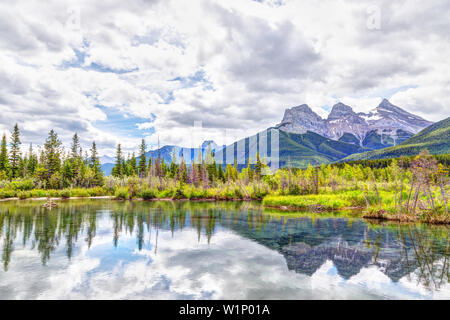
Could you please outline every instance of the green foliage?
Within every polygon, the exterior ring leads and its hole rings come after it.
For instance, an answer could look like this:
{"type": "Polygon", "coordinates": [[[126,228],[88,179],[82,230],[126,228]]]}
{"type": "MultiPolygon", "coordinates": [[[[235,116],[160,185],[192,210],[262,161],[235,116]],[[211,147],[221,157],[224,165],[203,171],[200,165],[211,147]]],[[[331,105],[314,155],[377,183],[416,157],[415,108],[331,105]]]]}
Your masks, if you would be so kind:
{"type": "Polygon", "coordinates": [[[125,200],[129,199],[129,195],[128,188],[124,187],[120,187],[115,191],[114,195],[116,199],[121,200],[125,200]]]}
{"type": "Polygon", "coordinates": [[[11,138],[10,159],[9,158],[10,170],[11,178],[17,178],[19,175],[19,164],[21,159],[21,155],[20,146],[21,145],[19,128],[17,122],[14,127],[13,132],[11,138]]]}
{"type": "Polygon", "coordinates": [[[417,155],[422,151],[426,149],[432,154],[450,154],[450,117],[426,128],[409,139],[396,146],[383,149],[361,153],[353,154],[342,160],[344,161],[380,159],[393,158],[397,158],[403,156],[412,156],[417,155]]]}
{"type": "Polygon", "coordinates": [[[3,135],[1,144],[0,153],[0,172],[3,172],[6,176],[9,169],[9,161],[8,157],[7,148],[6,135],[3,135]]]}
{"type": "Polygon", "coordinates": [[[31,179],[18,179],[20,180],[15,180],[10,182],[9,187],[12,190],[27,191],[32,190],[35,186],[34,181],[31,179]]]}
{"type": "Polygon", "coordinates": [[[141,191],[140,196],[142,198],[145,200],[150,200],[156,198],[156,192],[153,190],[149,189],[145,189],[141,191]]]}
{"type": "MultiPolygon", "coordinates": [[[[44,145],[45,153],[45,168],[47,172],[49,180],[54,174],[58,173],[61,167],[61,149],[62,144],[58,137],[58,136],[54,130],[51,130],[47,139],[44,145]]],[[[56,175],[53,182],[54,185],[61,183],[60,181],[56,181],[61,177],[56,175]]]]}
{"type": "Polygon", "coordinates": [[[118,144],[116,154],[116,160],[115,165],[111,172],[112,175],[116,177],[123,177],[125,173],[125,163],[123,157],[121,148],[121,144],[118,144]]]}
{"type": "Polygon", "coordinates": [[[145,141],[143,138],[140,146],[139,155],[138,175],[142,178],[146,176],[147,172],[147,167],[146,150],[146,146],[145,141]]]}

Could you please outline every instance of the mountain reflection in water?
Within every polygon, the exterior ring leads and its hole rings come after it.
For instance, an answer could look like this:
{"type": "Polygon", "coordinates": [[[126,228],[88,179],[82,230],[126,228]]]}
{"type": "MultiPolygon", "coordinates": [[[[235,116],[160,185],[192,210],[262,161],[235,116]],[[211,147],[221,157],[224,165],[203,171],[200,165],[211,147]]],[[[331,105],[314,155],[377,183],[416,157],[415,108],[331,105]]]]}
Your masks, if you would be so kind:
{"type": "Polygon", "coordinates": [[[257,203],[221,202],[217,203],[177,202],[125,202],[94,200],[62,201],[57,208],[50,210],[41,207],[41,202],[27,201],[2,203],[0,207],[0,248],[3,268],[0,272],[0,299],[20,298],[24,299],[47,298],[115,298],[184,299],[209,298],[240,299],[375,298],[450,298],[449,277],[449,235],[447,227],[414,224],[400,225],[392,223],[376,224],[352,217],[299,214],[284,216],[274,211],[266,212],[257,203]]]}

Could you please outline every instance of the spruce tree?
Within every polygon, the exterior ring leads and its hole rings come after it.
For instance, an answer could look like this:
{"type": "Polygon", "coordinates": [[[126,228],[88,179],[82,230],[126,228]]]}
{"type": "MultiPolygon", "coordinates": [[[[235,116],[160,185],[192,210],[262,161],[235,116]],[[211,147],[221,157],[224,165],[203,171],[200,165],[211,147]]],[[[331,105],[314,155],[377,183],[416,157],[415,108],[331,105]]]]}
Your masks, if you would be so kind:
{"type": "Polygon", "coordinates": [[[225,175],[222,164],[219,164],[218,167],[218,179],[222,181],[223,182],[225,182],[225,175]]]}
{"type": "Polygon", "coordinates": [[[100,160],[99,161],[95,140],[92,145],[91,151],[91,155],[90,162],[91,160],[90,167],[94,173],[94,184],[97,185],[101,185],[103,181],[103,173],[101,169],[100,160]]]}
{"type": "Polygon", "coordinates": [[[121,148],[121,144],[118,144],[116,154],[116,160],[114,168],[112,170],[112,175],[116,177],[122,177],[124,173],[123,172],[123,158],[121,148]]]}
{"type": "Polygon", "coordinates": [[[80,148],[79,138],[77,134],[78,133],[75,133],[72,139],[71,152],[72,159],[73,158],[77,158],[78,156],[78,151],[80,148]]]}
{"type": "Polygon", "coordinates": [[[145,141],[143,138],[140,146],[139,161],[138,173],[140,178],[141,177],[142,178],[146,176],[147,169],[146,150],[146,146],[145,141]]]}
{"type": "Polygon", "coordinates": [[[55,173],[59,172],[61,165],[61,160],[60,158],[61,152],[60,148],[62,144],[58,137],[57,133],[52,129],[49,133],[49,135],[44,145],[45,153],[45,167],[48,171],[48,176],[50,177],[55,173]]]}
{"type": "Polygon", "coordinates": [[[6,135],[3,135],[1,144],[0,153],[0,172],[4,172],[6,175],[9,168],[9,163],[7,147],[6,135]]]}
{"type": "Polygon", "coordinates": [[[29,176],[33,176],[37,167],[38,163],[37,157],[36,156],[33,151],[33,147],[31,143],[30,145],[28,158],[27,167],[27,173],[29,176]]]}
{"type": "Polygon", "coordinates": [[[129,161],[129,175],[134,176],[138,174],[137,163],[135,155],[135,153],[133,152],[130,160],[129,161]]]}
{"type": "Polygon", "coordinates": [[[255,170],[256,178],[259,180],[261,176],[263,165],[260,158],[259,152],[257,152],[257,157],[255,166],[255,170]]]}
{"type": "Polygon", "coordinates": [[[21,157],[20,144],[21,146],[19,127],[18,129],[18,125],[16,122],[11,138],[10,163],[10,168],[11,178],[14,178],[18,177],[19,173],[19,168],[21,157]]]}
{"type": "Polygon", "coordinates": [[[175,150],[174,148],[173,150],[171,160],[170,168],[169,173],[170,173],[170,177],[175,178],[176,178],[178,169],[178,167],[176,163],[177,161],[175,150]]]}

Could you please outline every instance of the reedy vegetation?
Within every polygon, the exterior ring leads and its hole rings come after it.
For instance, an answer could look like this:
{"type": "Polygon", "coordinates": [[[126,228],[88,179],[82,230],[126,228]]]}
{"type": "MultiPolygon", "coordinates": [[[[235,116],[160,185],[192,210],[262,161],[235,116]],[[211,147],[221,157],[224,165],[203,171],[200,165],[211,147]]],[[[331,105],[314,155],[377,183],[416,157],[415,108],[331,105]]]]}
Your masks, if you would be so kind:
{"type": "Polygon", "coordinates": [[[403,158],[391,160],[344,163],[314,167],[310,166],[304,170],[289,168],[280,169],[273,174],[258,154],[254,165],[249,159],[247,166],[239,172],[237,164],[217,165],[213,153],[209,147],[204,158],[200,155],[192,165],[187,165],[183,157],[179,159],[173,154],[171,164],[166,164],[159,156],[154,159],[145,159],[146,147],[144,139],[140,147],[138,160],[133,153],[125,161],[120,143],[117,147],[116,162],[111,177],[103,177],[94,141],[89,155],[82,152],[77,133],[73,137],[70,151],[65,153],[56,133],[52,129],[43,147],[36,156],[32,147],[24,157],[20,156],[19,130],[16,124],[12,138],[11,150],[8,155],[5,135],[0,150],[0,198],[18,197],[23,199],[32,197],[53,196],[57,197],[114,195],[118,199],[142,198],[146,200],[167,198],[174,199],[196,199],[235,200],[263,199],[265,205],[318,211],[354,207],[365,208],[365,217],[405,220],[422,220],[432,222],[449,223],[448,203],[449,171],[447,157],[440,156],[439,160],[425,152],[414,158],[403,158]],[[11,163],[16,163],[14,169],[11,163]]]}

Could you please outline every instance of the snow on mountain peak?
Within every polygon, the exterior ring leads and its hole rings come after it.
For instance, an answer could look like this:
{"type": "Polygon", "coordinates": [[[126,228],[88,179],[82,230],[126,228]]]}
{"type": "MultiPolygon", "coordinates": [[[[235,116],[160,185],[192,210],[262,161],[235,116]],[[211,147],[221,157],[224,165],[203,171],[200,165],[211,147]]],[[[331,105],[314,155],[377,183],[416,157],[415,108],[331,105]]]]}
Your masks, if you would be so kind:
{"type": "Polygon", "coordinates": [[[392,104],[387,99],[383,99],[381,103],[369,113],[355,113],[351,107],[340,102],[334,105],[327,119],[323,119],[318,115],[306,104],[291,108],[286,110],[282,122],[277,126],[281,129],[288,132],[303,133],[307,131],[311,131],[332,139],[338,139],[346,133],[352,134],[361,141],[371,132],[381,132],[396,135],[398,130],[402,130],[411,134],[414,134],[433,123],[420,117],[410,113],[392,104]]]}

